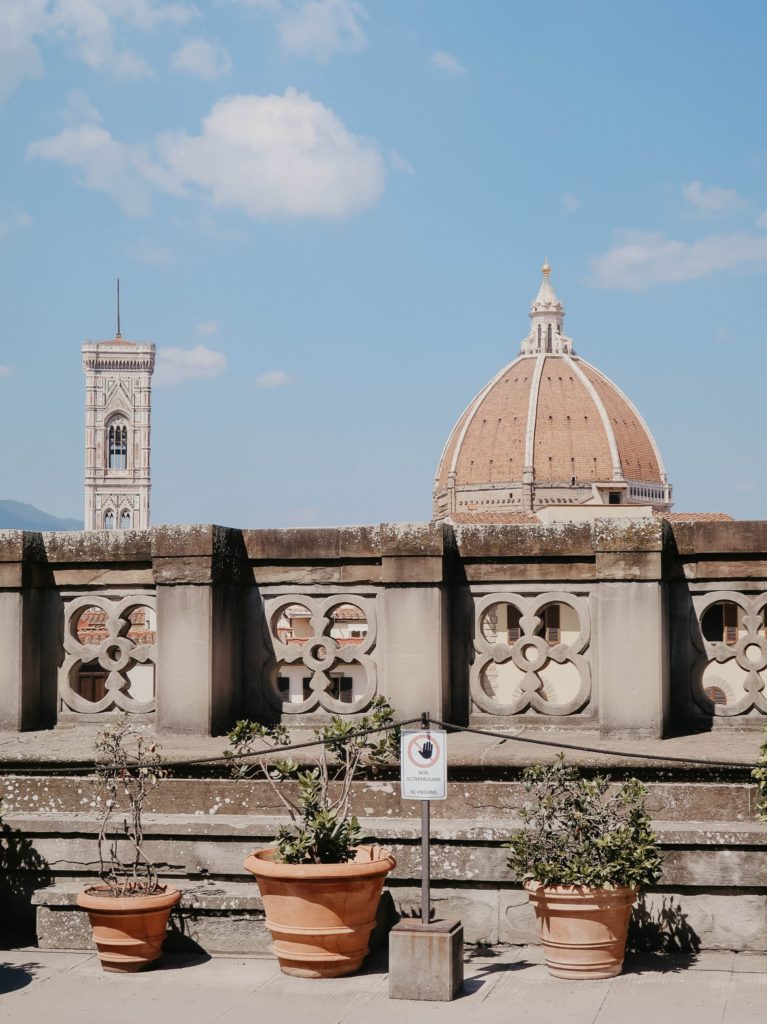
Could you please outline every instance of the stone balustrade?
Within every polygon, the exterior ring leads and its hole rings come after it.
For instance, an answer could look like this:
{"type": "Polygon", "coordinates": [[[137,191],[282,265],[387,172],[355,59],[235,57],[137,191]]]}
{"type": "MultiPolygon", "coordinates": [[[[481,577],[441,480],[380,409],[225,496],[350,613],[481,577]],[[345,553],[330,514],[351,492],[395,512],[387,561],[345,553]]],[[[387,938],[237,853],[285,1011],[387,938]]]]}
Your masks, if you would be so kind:
{"type": "Polygon", "coordinates": [[[240,530],[215,526],[163,526],[145,531],[58,533],[0,532],[0,729],[43,729],[64,721],[94,721],[123,710],[154,721],[160,729],[199,735],[216,734],[244,716],[304,723],[364,712],[375,694],[386,694],[403,720],[428,710],[434,718],[498,729],[535,726],[649,737],[709,728],[762,728],[767,710],[767,522],[671,522],[655,517],[640,519],[602,519],[576,524],[452,526],[434,523],[316,529],[240,530]]]}

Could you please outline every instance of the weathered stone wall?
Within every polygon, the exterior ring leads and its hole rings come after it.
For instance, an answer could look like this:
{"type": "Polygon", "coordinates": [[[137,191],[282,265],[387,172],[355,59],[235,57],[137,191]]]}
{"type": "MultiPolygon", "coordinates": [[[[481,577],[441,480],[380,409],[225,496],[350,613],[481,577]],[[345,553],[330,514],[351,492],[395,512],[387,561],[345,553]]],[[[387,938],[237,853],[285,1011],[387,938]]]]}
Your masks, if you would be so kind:
{"type": "Polygon", "coordinates": [[[117,708],[155,716],[161,729],[204,735],[221,731],[242,714],[310,722],[334,713],[361,714],[377,692],[389,696],[400,717],[410,718],[427,709],[435,718],[503,727],[541,727],[597,730],[606,735],[664,736],[673,730],[762,727],[767,707],[762,691],[767,680],[767,522],[674,523],[648,518],[603,520],[579,524],[450,527],[444,524],[387,524],[357,528],[242,531],[214,526],[160,527],[147,531],[36,534],[0,531],[0,725],[12,731],[46,727],[66,718],[102,717],[117,708]],[[69,693],[84,658],[73,615],[91,600],[105,612],[113,640],[87,655],[110,673],[111,701],[89,709],[69,693]],[[131,608],[149,597],[157,616],[157,650],[138,652],[126,641],[131,608]],[[293,603],[311,615],[312,638],[302,647],[276,630],[275,618],[293,603]],[[334,607],[350,606],[365,619],[366,634],[354,642],[337,643],[331,635],[334,607]],[[129,667],[142,656],[154,672],[155,702],[140,708],[130,693],[129,667]],[[711,605],[735,604],[738,628],[730,642],[704,637],[711,605]],[[487,634],[487,621],[499,604],[507,607],[501,621],[519,623],[502,637],[487,634]],[[549,627],[549,609],[556,604],[575,625],[567,638],[549,627]],[[284,666],[305,682],[304,693],[285,703],[284,666]],[[357,680],[352,701],[334,685],[350,665],[357,680]]]}
{"type": "MultiPolygon", "coordinates": [[[[649,800],[665,861],[661,887],[644,895],[634,916],[638,942],[651,948],[693,952],[697,948],[767,950],[767,897],[763,883],[767,866],[767,831],[755,822],[755,785],[733,773],[705,781],[701,775],[668,781],[668,771],[655,771],[648,780],[649,800]]],[[[263,925],[263,908],[254,881],[243,871],[243,862],[253,848],[268,845],[282,820],[280,803],[266,782],[202,778],[168,780],[154,793],[145,821],[145,847],[164,877],[183,889],[182,930],[212,952],[267,952],[269,941],[263,925]]],[[[533,913],[519,884],[509,877],[503,844],[520,825],[518,811],[525,797],[518,773],[502,781],[456,770],[445,801],[432,805],[432,894],[437,914],[462,919],[467,942],[520,944],[537,941],[533,913]]],[[[89,928],[73,904],[78,890],[95,875],[99,794],[91,777],[10,776],[3,779],[2,796],[7,809],[5,843],[17,851],[14,883],[19,921],[25,913],[31,931],[36,906],[38,941],[51,948],[80,948],[90,944],[89,928]]],[[[420,827],[418,802],[401,800],[395,778],[355,784],[353,807],[371,836],[393,850],[398,864],[387,884],[392,909],[405,916],[419,913],[420,827]]]]}

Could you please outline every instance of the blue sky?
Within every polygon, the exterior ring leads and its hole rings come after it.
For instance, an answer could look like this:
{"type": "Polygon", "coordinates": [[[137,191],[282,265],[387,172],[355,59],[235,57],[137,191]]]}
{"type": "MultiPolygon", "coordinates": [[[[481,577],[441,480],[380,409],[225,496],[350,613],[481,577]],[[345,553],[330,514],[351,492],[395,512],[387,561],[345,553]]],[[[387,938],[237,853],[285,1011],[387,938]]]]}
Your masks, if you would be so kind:
{"type": "Polygon", "coordinates": [[[478,389],[517,352],[546,256],[577,351],[618,383],[644,414],[660,446],[680,510],[724,510],[739,518],[767,518],[764,414],[767,230],[764,48],[767,10],[761,3],[518,3],[511,0],[58,0],[0,0],[0,496],[33,503],[57,515],[82,515],[83,378],[79,344],[114,332],[114,278],[122,278],[124,337],[155,340],[159,351],[153,406],[153,521],[285,526],[428,519],[435,466],[451,425],[478,389]]]}

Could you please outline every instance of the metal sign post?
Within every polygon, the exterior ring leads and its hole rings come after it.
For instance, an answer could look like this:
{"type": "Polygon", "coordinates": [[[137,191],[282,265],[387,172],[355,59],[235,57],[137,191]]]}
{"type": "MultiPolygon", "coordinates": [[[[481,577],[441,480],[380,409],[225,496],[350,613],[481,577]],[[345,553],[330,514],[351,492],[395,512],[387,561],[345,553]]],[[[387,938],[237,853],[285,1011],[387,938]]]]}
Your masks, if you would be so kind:
{"type": "Polygon", "coordinates": [[[446,732],[441,730],[431,730],[429,726],[429,712],[423,712],[420,730],[404,730],[401,735],[401,794],[403,799],[420,799],[422,831],[421,848],[422,899],[421,918],[423,924],[429,924],[430,917],[430,801],[446,799],[446,732]]]}
{"type": "Polygon", "coordinates": [[[429,923],[431,914],[430,901],[430,803],[428,799],[421,802],[422,835],[421,845],[422,897],[421,919],[424,924],[429,923]]]}
{"type": "Polygon", "coordinates": [[[423,712],[420,730],[403,730],[401,734],[401,798],[421,801],[421,920],[402,918],[391,930],[389,941],[389,998],[446,1001],[456,998],[463,986],[463,926],[459,920],[431,919],[430,874],[430,802],[447,798],[447,733],[443,730],[431,730],[429,712],[423,712]]]}

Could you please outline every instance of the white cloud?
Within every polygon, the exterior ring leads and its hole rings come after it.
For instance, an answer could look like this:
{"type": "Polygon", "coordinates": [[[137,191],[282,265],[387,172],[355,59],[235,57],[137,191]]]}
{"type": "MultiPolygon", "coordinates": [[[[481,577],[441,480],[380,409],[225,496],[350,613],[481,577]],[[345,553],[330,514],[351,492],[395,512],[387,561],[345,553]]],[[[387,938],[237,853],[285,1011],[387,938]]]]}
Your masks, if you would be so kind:
{"type": "Polygon", "coordinates": [[[172,254],[170,249],[158,243],[150,238],[145,238],[138,241],[130,248],[129,253],[132,258],[147,265],[162,269],[170,266],[172,254]]]}
{"type": "Polygon", "coordinates": [[[582,204],[580,199],[574,193],[564,193],[561,198],[563,212],[569,215],[573,214],[579,210],[582,204]]]}
{"type": "Polygon", "coordinates": [[[450,76],[459,77],[466,75],[466,69],[455,56],[447,52],[438,50],[433,52],[428,59],[429,64],[435,69],[450,76]]]}
{"type": "Polygon", "coordinates": [[[48,5],[54,34],[65,39],[74,49],[81,60],[93,70],[104,70],[117,77],[140,78],[152,73],[145,59],[131,50],[119,47],[116,37],[122,27],[145,32],[153,31],[165,25],[184,25],[198,14],[192,3],[170,2],[163,0],[55,0],[48,5]]]}
{"type": "Polygon", "coordinates": [[[197,328],[197,333],[202,336],[211,336],[219,332],[219,326],[217,322],[213,320],[208,320],[199,324],[197,328]]]}
{"type": "Polygon", "coordinates": [[[292,378],[283,370],[278,369],[265,372],[256,377],[256,387],[261,388],[268,389],[281,387],[293,383],[292,378]]]}
{"type": "Polygon", "coordinates": [[[397,151],[393,149],[390,152],[390,163],[393,170],[400,173],[411,175],[415,175],[416,171],[413,165],[403,156],[397,151]]]}
{"type": "Polygon", "coordinates": [[[83,123],[101,123],[103,119],[98,109],[87,94],[82,89],[74,89],[67,92],[66,103],[63,113],[64,121],[69,124],[79,125],[83,123]]]}
{"type": "Polygon", "coordinates": [[[78,184],[106,193],[129,215],[146,215],[149,211],[152,186],[178,196],[183,194],[183,188],[167,170],[150,157],[146,147],[140,144],[127,144],[115,140],[107,129],[96,123],[86,123],[77,127],[67,128],[57,135],[31,143],[27,151],[29,156],[56,161],[79,169],[78,184]]]}
{"type": "Polygon", "coordinates": [[[235,5],[247,9],[253,9],[263,11],[267,13],[277,13],[281,11],[283,7],[283,0],[229,0],[235,5]]]}
{"type": "Polygon", "coordinates": [[[244,209],[251,217],[292,216],[340,217],[375,204],[384,190],[383,161],[374,143],[350,133],[332,110],[289,87],[283,96],[239,95],[220,100],[204,120],[200,136],[167,133],[158,139],[159,151],[166,166],[179,182],[193,183],[208,191],[216,205],[244,209]]]}
{"type": "Polygon", "coordinates": [[[629,231],[625,234],[621,242],[591,261],[594,282],[602,287],[638,291],[656,284],[682,282],[701,278],[742,265],[767,263],[767,237],[743,232],[706,236],[694,242],[687,242],[671,239],[660,232],[629,231]]]}
{"type": "Polygon", "coordinates": [[[153,146],[117,141],[102,124],[92,121],[68,128],[51,137],[31,143],[27,155],[62,163],[78,170],[77,183],[108,194],[130,215],[147,215],[154,190],[180,197],[189,195],[188,185],[196,185],[209,195],[215,205],[238,208],[257,218],[280,216],[340,217],[375,204],[383,192],[385,181],[384,163],[375,142],[350,133],[332,110],[291,88],[282,96],[241,95],[221,99],[203,121],[201,135],[168,132],[156,137],[153,146]]]}
{"type": "Polygon", "coordinates": [[[210,81],[230,74],[232,69],[232,59],[225,47],[202,38],[198,37],[186,40],[170,57],[170,65],[173,70],[185,72],[210,81]]]}
{"type": "Polygon", "coordinates": [[[33,223],[31,218],[27,212],[20,208],[16,208],[6,215],[0,217],[0,240],[16,229],[27,227],[33,223]]]}
{"type": "Polygon", "coordinates": [[[124,30],[144,32],[154,31],[166,25],[183,25],[199,14],[193,3],[164,0],[14,0],[5,0],[0,6],[0,100],[6,99],[25,79],[43,76],[44,70],[39,43],[63,42],[66,49],[93,70],[103,71],[117,77],[142,78],[153,72],[144,58],[132,50],[121,45],[119,37],[124,30]]]}
{"type": "Polygon", "coordinates": [[[734,189],[727,189],[715,186],[707,187],[698,181],[693,181],[684,186],[682,191],[685,200],[700,212],[707,214],[716,214],[733,212],[748,205],[746,200],[734,189]]]}
{"type": "Polygon", "coordinates": [[[767,212],[762,212],[764,213],[760,214],[757,220],[757,225],[761,227],[767,227],[767,212]]]}
{"type": "Polygon", "coordinates": [[[44,73],[43,61],[35,39],[46,30],[48,23],[47,0],[26,0],[22,3],[7,2],[0,5],[0,102],[11,96],[22,82],[30,78],[41,78],[44,73]]]}
{"type": "Polygon", "coordinates": [[[161,347],[157,352],[154,380],[157,385],[173,385],[196,379],[214,378],[224,372],[227,366],[227,361],[224,354],[209,349],[201,344],[191,349],[183,349],[179,347],[161,347]]]}
{"type": "Polygon", "coordinates": [[[5,378],[11,376],[14,372],[14,368],[10,366],[6,365],[0,365],[0,378],[5,378]]]}
{"type": "Polygon", "coordinates": [[[306,0],[299,4],[287,4],[283,6],[283,12],[278,28],[283,47],[288,51],[300,56],[311,56],[323,64],[337,54],[361,52],[367,45],[367,37],[362,24],[368,17],[365,7],[355,0],[306,0]]]}

